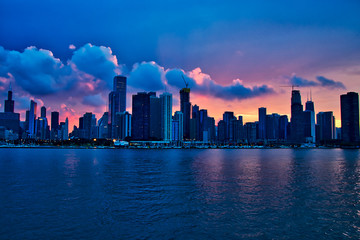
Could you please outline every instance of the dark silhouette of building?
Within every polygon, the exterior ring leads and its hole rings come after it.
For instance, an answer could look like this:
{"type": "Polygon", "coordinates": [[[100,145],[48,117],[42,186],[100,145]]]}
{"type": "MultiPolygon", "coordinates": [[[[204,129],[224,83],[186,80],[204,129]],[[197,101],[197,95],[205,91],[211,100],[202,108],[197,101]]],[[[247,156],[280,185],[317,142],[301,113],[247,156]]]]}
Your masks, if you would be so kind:
{"type": "Polygon", "coordinates": [[[55,112],[51,112],[51,131],[55,131],[59,129],[59,112],[53,111],[55,112]]]}
{"type": "Polygon", "coordinates": [[[303,112],[304,128],[304,135],[306,142],[310,142],[313,143],[315,142],[315,114],[314,103],[312,100],[308,100],[305,105],[305,111],[303,112]]]}
{"type": "Polygon", "coordinates": [[[218,123],[218,141],[221,143],[225,143],[226,137],[226,122],[224,120],[220,120],[218,123]]]}
{"type": "Polygon", "coordinates": [[[132,134],[132,139],[137,140],[149,140],[150,138],[150,97],[152,96],[156,96],[156,92],[148,92],[150,93],[142,92],[137,93],[137,94],[132,96],[132,128],[131,126],[132,134]]]}
{"type": "Polygon", "coordinates": [[[126,77],[122,76],[115,76],[113,80],[113,89],[114,90],[109,93],[109,118],[108,116],[109,124],[109,130],[110,138],[115,138],[116,127],[115,123],[116,113],[121,112],[125,112],[126,110],[126,91],[127,81],[126,77]]]}
{"type": "Polygon", "coordinates": [[[150,96],[150,139],[155,140],[161,140],[161,99],[155,96],[150,96]]]}
{"type": "Polygon", "coordinates": [[[131,137],[131,126],[132,116],[126,110],[125,112],[117,113],[116,114],[116,125],[115,123],[116,129],[116,133],[115,131],[116,137],[117,139],[124,140],[128,137],[131,137]]]}
{"type": "MultiPolygon", "coordinates": [[[[280,139],[279,138],[279,123],[280,115],[275,113],[274,114],[268,115],[266,115],[266,133],[267,139],[276,140],[280,139]]],[[[259,132],[260,130],[260,121],[259,123],[259,132]]]]}
{"type": "Polygon", "coordinates": [[[230,135],[231,131],[230,127],[232,119],[233,120],[237,118],[235,117],[233,112],[227,111],[223,113],[223,119],[225,123],[225,141],[229,141],[230,139],[230,135]]]}
{"type": "Polygon", "coordinates": [[[303,106],[301,102],[301,98],[300,91],[298,90],[292,90],[291,105],[291,141],[295,143],[300,143],[304,142],[304,134],[305,132],[304,127],[303,110],[303,106]]]}
{"type": "Polygon", "coordinates": [[[183,124],[184,138],[185,140],[189,140],[190,138],[190,118],[191,112],[190,93],[190,88],[182,88],[180,91],[180,110],[183,114],[183,124]]]}
{"type": "Polygon", "coordinates": [[[289,127],[288,116],[286,115],[281,115],[279,119],[279,139],[282,140],[287,140],[288,134],[288,125],[289,127]]]}
{"type": "Polygon", "coordinates": [[[10,88],[8,92],[8,98],[6,101],[5,99],[4,112],[9,113],[14,113],[14,100],[12,100],[12,94],[11,85],[10,88]]]}
{"type": "Polygon", "coordinates": [[[327,111],[329,112],[319,112],[317,115],[317,128],[318,132],[316,133],[317,137],[316,141],[318,142],[322,142],[329,141],[333,139],[335,139],[336,134],[335,131],[335,119],[332,111],[327,111]]]}
{"type": "Polygon", "coordinates": [[[348,93],[340,96],[341,108],[341,134],[343,142],[348,143],[354,143],[359,141],[359,98],[358,93],[352,92],[348,92],[348,93]]]}
{"type": "Polygon", "coordinates": [[[46,108],[47,107],[43,106],[41,108],[41,113],[40,117],[42,118],[46,118],[46,108]]]}
{"type": "Polygon", "coordinates": [[[37,103],[35,101],[31,100],[30,104],[29,119],[29,130],[30,138],[35,138],[36,136],[36,131],[35,125],[37,109],[37,103]]]}
{"type": "Polygon", "coordinates": [[[259,139],[261,139],[263,140],[267,138],[266,135],[266,117],[267,113],[266,112],[266,108],[262,107],[258,109],[259,126],[259,131],[258,136],[259,134],[259,139]]]}

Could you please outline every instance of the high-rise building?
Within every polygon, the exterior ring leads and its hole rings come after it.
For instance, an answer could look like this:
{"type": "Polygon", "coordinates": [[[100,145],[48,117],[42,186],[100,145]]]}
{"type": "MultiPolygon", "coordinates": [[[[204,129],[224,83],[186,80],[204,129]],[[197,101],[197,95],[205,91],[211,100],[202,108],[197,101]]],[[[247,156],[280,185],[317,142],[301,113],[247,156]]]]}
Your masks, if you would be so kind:
{"type": "Polygon", "coordinates": [[[113,80],[113,91],[109,93],[109,118],[108,116],[109,124],[109,130],[110,128],[109,134],[112,134],[108,137],[114,138],[115,131],[115,121],[116,113],[118,112],[122,112],[126,111],[126,91],[127,81],[126,77],[122,76],[115,76],[113,80]]]}
{"type": "MultiPolygon", "coordinates": [[[[269,139],[274,140],[278,140],[279,138],[279,123],[280,115],[275,113],[274,114],[268,115],[266,115],[266,138],[269,139]]],[[[259,123],[259,132],[260,130],[260,121],[259,123]]]]}
{"type": "Polygon", "coordinates": [[[290,133],[291,137],[291,141],[295,143],[300,143],[304,142],[304,129],[303,110],[303,106],[301,102],[301,98],[300,91],[298,90],[292,90],[291,105],[291,131],[290,133]]]}
{"type": "Polygon", "coordinates": [[[172,115],[172,94],[165,92],[164,93],[160,95],[161,109],[161,135],[163,140],[166,141],[171,141],[172,137],[171,139],[172,115]]]}
{"type": "Polygon", "coordinates": [[[153,140],[159,140],[162,138],[161,135],[161,103],[160,98],[159,98],[155,96],[150,96],[150,139],[153,140]]]}
{"type": "Polygon", "coordinates": [[[245,135],[246,140],[248,144],[251,144],[256,142],[257,134],[257,124],[253,122],[249,122],[244,125],[245,135]]]}
{"type": "Polygon", "coordinates": [[[108,137],[108,112],[104,112],[103,116],[98,120],[98,138],[103,139],[109,138],[108,137]]]}
{"type": "Polygon", "coordinates": [[[51,112],[51,131],[57,131],[59,127],[59,112],[53,111],[55,112],[51,112]]]}
{"type": "Polygon", "coordinates": [[[263,140],[267,138],[266,135],[266,117],[267,113],[266,112],[266,108],[262,107],[258,109],[259,128],[259,139],[261,139],[263,140]]]}
{"type": "Polygon", "coordinates": [[[150,92],[148,93],[144,92],[140,92],[135,95],[132,96],[132,110],[131,133],[132,139],[137,140],[149,140],[150,138],[150,97],[152,96],[156,96],[156,92],[150,92]]]}
{"type": "Polygon", "coordinates": [[[183,141],[183,113],[180,111],[176,111],[173,118],[172,140],[175,141],[183,141]]]}
{"type": "Polygon", "coordinates": [[[12,94],[11,85],[10,88],[8,92],[8,98],[6,101],[5,99],[4,112],[10,113],[14,113],[14,100],[12,98],[12,94]]]}
{"type": "Polygon", "coordinates": [[[196,105],[192,106],[192,119],[193,125],[191,129],[192,133],[189,134],[192,135],[193,135],[195,140],[198,141],[200,141],[200,110],[199,106],[195,104],[196,105]]]}
{"type": "Polygon", "coordinates": [[[117,139],[124,140],[128,137],[131,137],[131,123],[132,117],[130,113],[126,111],[125,112],[117,113],[116,114],[116,133],[117,139]]]}
{"type": "Polygon", "coordinates": [[[221,143],[225,143],[226,133],[226,122],[224,120],[220,120],[218,123],[218,132],[217,137],[218,135],[218,141],[221,143]]]}
{"type": "Polygon", "coordinates": [[[184,118],[183,124],[184,134],[184,138],[185,140],[189,140],[190,138],[190,118],[191,112],[190,93],[190,88],[182,88],[180,91],[180,110],[183,114],[184,118]]]}
{"type": "Polygon", "coordinates": [[[282,140],[287,140],[288,136],[288,125],[289,127],[288,116],[286,115],[281,115],[279,119],[279,139],[282,140]]]}
{"type": "Polygon", "coordinates": [[[305,105],[305,110],[303,114],[304,134],[304,135],[306,142],[309,142],[314,143],[315,141],[315,112],[314,103],[312,100],[308,100],[305,105]]]}
{"type": "Polygon", "coordinates": [[[355,143],[359,141],[359,98],[358,93],[352,92],[348,92],[348,93],[340,96],[341,108],[341,135],[343,142],[350,143],[355,143]]]}
{"type": "Polygon", "coordinates": [[[231,134],[230,132],[231,137],[231,141],[234,143],[239,143],[243,140],[244,136],[243,124],[243,120],[242,116],[239,116],[237,120],[236,118],[232,120],[231,121],[230,127],[231,131],[231,134]]]}
{"type": "Polygon", "coordinates": [[[35,124],[37,109],[37,103],[35,101],[31,100],[30,104],[29,119],[29,130],[30,138],[34,138],[36,137],[35,124]]]}
{"type": "Polygon", "coordinates": [[[319,142],[328,141],[334,139],[336,134],[335,131],[335,119],[332,111],[327,111],[329,112],[319,112],[317,115],[317,120],[318,130],[317,137],[316,141],[319,142]]]}
{"type": "Polygon", "coordinates": [[[42,118],[46,118],[46,108],[47,107],[43,106],[41,108],[41,113],[40,117],[42,118]]]}
{"type": "Polygon", "coordinates": [[[223,119],[225,123],[225,141],[229,141],[230,139],[230,135],[231,131],[230,126],[231,120],[236,119],[236,117],[235,117],[233,112],[227,111],[223,113],[223,119]]]}
{"type": "Polygon", "coordinates": [[[205,109],[201,109],[199,112],[199,141],[209,142],[209,136],[208,121],[207,123],[208,117],[207,110],[205,109]]]}
{"type": "Polygon", "coordinates": [[[211,117],[208,117],[207,121],[209,132],[209,141],[211,142],[215,142],[216,140],[216,131],[215,118],[211,117]]]}

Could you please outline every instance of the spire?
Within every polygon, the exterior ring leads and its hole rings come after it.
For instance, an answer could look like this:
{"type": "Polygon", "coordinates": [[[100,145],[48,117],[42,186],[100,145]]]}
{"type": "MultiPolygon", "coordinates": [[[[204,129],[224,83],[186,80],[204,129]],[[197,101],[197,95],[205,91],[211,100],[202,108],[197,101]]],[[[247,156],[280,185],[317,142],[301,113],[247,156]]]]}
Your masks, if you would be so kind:
{"type": "Polygon", "coordinates": [[[12,91],[12,87],[11,80],[9,86],[9,91],[12,91]]]}
{"type": "Polygon", "coordinates": [[[310,99],[312,102],[312,93],[310,88],[310,99]]]}

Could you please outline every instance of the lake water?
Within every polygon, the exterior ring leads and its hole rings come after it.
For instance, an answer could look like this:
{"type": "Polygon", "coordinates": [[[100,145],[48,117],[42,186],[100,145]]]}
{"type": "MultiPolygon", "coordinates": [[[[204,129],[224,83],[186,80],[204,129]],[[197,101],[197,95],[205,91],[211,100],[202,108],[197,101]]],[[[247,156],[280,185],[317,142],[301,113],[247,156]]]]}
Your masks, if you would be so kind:
{"type": "Polygon", "coordinates": [[[360,239],[360,155],[358,150],[324,149],[298,150],[290,149],[237,149],[181,150],[79,149],[0,149],[0,239],[360,239]]]}

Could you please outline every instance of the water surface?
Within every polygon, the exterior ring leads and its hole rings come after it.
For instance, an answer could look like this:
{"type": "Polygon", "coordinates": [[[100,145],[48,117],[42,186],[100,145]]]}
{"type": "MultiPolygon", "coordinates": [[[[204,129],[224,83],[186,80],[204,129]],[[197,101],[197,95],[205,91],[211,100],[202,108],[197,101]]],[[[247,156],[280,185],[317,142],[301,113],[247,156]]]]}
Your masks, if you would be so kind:
{"type": "Polygon", "coordinates": [[[301,150],[287,149],[251,149],[167,150],[91,149],[0,149],[0,239],[360,239],[360,155],[358,150],[324,149],[301,150]]]}

